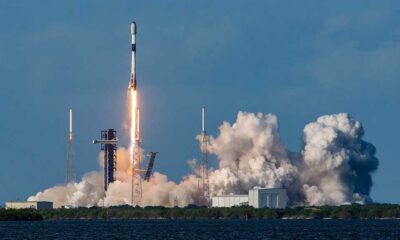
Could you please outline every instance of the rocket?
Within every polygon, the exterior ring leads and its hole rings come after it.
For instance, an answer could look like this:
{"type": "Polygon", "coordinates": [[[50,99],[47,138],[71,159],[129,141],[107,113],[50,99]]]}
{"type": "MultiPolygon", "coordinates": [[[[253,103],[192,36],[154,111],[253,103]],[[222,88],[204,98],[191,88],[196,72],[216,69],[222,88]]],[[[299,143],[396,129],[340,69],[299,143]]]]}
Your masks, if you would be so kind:
{"type": "Polygon", "coordinates": [[[137,23],[133,22],[131,24],[131,72],[129,85],[129,89],[137,90],[136,89],[137,82],[136,79],[136,24],[137,23]]]}

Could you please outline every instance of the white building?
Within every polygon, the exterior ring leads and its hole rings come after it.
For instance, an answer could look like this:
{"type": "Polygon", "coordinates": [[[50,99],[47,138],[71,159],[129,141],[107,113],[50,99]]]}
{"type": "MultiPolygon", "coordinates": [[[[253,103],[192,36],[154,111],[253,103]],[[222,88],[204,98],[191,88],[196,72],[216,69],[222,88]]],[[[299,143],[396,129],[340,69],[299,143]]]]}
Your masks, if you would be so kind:
{"type": "Polygon", "coordinates": [[[286,189],[278,188],[257,188],[249,190],[249,205],[254,207],[255,208],[285,208],[287,205],[288,201],[288,197],[286,191],[286,189]]]}
{"type": "Polygon", "coordinates": [[[212,207],[231,207],[235,206],[248,205],[248,199],[249,201],[248,195],[224,195],[220,196],[217,196],[212,198],[212,207]]]}
{"type": "Polygon", "coordinates": [[[29,208],[34,209],[53,209],[53,202],[41,201],[11,201],[5,203],[5,208],[8,209],[25,209],[29,208]]]}
{"type": "Polygon", "coordinates": [[[212,198],[212,207],[229,207],[247,205],[251,206],[255,208],[286,208],[288,201],[288,197],[285,189],[279,188],[255,188],[248,191],[248,195],[227,195],[217,196],[212,198]]]}

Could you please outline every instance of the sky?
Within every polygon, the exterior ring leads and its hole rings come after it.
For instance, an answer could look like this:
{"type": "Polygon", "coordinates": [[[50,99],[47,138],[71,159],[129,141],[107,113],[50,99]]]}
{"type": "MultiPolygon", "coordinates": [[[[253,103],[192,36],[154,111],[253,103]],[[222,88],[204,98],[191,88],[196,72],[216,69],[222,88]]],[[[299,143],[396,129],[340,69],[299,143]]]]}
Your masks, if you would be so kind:
{"type": "Polygon", "coordinates": [[[380,166],[373,175],[374,185],[370,196],[377,202],[400,203],[400,191],[395,187],[400,181],[397,137],[400,133],[400,67],[400,1],[316,1],[168,1],[41,1],[14,1],[0,0],[0,159],[2,166],[0,173],[0,203],[8,200],[25,199],[39,191],[65,181],[68,129],[68,108],[74,108],[75,166],[77,178],[90,171],[99,170],[98,160],[99,146],[92,144],[91,140],[99,137],[101,129],[116,128],[122,146],[128,146],[128,131],[126,127],[126,98],[130,69],[130,23],[134,20],[138,24],[137,47],[137,77],[140,94],[143,146],[146,151],[159,151],[154,170],[167,174],[170,179],[177,181],[191,170],[186,161],[200,156],[195,136],[201,129],[201,107],[206,106],[206,126],[208,133],[215,136],[223,121],[234,122],[239,111],[270,113],[276,114],[279,120],[281,137],[290,150],[297,151],[302,148],[302,133],[304,126],[321,115],[348,112],[353,118],[362,122],[365,130],[364,139],[376,145],[380,166]]]}

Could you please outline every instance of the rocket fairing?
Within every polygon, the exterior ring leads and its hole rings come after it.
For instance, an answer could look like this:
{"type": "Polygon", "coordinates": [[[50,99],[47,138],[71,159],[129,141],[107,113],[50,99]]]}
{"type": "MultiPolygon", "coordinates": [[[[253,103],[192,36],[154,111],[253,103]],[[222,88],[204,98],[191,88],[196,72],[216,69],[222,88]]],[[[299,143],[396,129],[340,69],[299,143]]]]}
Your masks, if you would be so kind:
{"type": "Polygon", "coordinates": [[[131,24],[131,40],[132,38],[131,45],[131,74],[130,78],[129,89],[130,89],[136,90],[137,81],[136,80],[136,24],[137,23],[133,22],[131,24]]]}

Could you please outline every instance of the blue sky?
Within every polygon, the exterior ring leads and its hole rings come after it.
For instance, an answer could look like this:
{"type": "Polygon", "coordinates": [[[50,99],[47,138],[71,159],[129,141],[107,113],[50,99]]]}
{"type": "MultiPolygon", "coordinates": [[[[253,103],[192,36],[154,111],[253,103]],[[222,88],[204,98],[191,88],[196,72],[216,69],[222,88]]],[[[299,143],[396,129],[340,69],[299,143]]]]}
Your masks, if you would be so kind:
{"type": "Polygon", "coordinates": [[[99,135],[100,129],[117,128],[123,145],[128,145],[124,127],[125,97],[130,68],[130,21],[135,20],[138,24],[137,49],[138,82],[141,96],[143,146],[148,150],[160,151],[155,168],[176,180],[190,171],[186,161],[199,155],[195,136],[200,130],[200,107],[207,106],[207,130],[216,135],[219,126],[224,120],[233,122],[238,111],[273,113],[279,117],[281,135],[288,148],[294,151],[301,148],[302,128],[322,114],[346,112],[364,124],[365,138],[377,147],[380,166],[374,176],[373,199],[380,202],[400,203],[400,192],[394,187],[400,180],[398,154],[400,87],[400,3],[395,1],[228,1],[144,1],[12,1],[0,0],[0,117],[1,175],[0,202],[18,198],[23,199],[43,189],[64,181],[69,107],[75,110],[75,165],[78,178],[88,171],[100,169],[97,164],[98,146],[91,145],[91,140],[99,135]]]}

